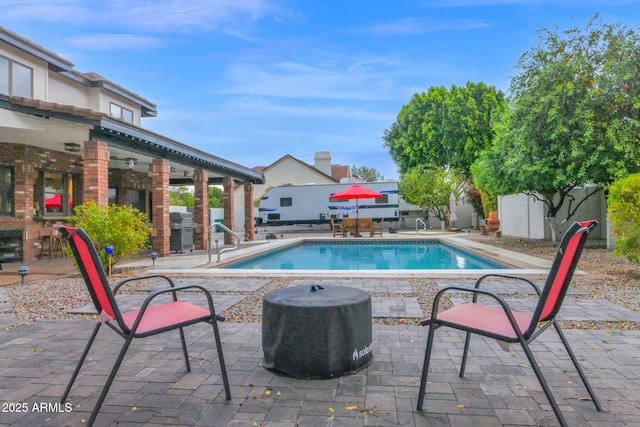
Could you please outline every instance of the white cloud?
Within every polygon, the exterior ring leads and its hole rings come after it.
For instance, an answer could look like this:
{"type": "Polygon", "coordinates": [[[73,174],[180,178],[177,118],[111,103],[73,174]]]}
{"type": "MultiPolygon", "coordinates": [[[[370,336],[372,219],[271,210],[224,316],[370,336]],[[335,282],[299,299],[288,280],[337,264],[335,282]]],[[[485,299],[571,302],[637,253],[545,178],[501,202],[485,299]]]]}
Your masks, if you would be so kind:
{"type": "Polygon", "coordinates": [[[70,45],[75,48],[79,48],[97,50],[125,50],[130,49],[134,50],[141,49],[151,49],[161,47],[166,44],[165,40],[160,38],[144,36],[133,34],[94,34],[90,35],[73,37],[68,40],[70,45]]]}
{"type": "Polygon", "coordinates": [[[141,32],[149,31],[161,33],[169,32],[176,33],[187,33],[228,28],[231,33],[236,25],[247,25],[268,17],[278,19],[293,14],[269,0],[157,0],[135,1],[123,0],[101,1],[71,0],[33,0],[29,2],[14,2],[8,1],[0,2],[3,20],[8,21],[25,20],[47,22],[66,23],[73,25],[91,23],[97,24],[102,23],[114,29],[126,29],[141,32]]]}
{"type": "Polygon", "coordinates": [[[467,30],[487,27],[492,24],[480,20],[466,19],[440,20],[424,18],[406,18],[373,25],[356,31],[370,33],[377,35],[409,35],[431,33],[453,30],[467,30]]]}

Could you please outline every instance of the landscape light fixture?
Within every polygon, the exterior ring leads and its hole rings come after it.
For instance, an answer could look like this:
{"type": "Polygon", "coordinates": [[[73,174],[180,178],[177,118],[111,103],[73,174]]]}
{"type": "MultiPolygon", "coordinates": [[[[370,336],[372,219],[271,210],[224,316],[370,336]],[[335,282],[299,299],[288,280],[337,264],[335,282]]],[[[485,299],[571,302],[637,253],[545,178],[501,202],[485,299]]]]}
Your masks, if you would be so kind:
{"type": "Polygon", "coordinates": [[[29,268],[26,266],[22,266],[18,268],[18,273],[21,277],[21,284],[24,285],[24,280],[25,276],[29,273],[29,268]]]}
{"type": "Polygon", "coordinates": [[[158,253],[154,251],[152,253],[151,251],[150,257],[152,261],[152,266],[155,266],[155,261],[158,257],[158,253]]]}

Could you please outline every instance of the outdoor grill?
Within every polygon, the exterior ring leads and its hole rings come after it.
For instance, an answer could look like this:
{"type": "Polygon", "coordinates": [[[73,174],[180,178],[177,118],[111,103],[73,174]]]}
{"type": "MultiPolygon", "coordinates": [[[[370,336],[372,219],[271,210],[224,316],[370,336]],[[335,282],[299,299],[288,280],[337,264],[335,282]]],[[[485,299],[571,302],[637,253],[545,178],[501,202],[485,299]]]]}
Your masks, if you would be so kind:
{"type": "Polygon", "coordinates": [[[190,212],[170,212],[170,226],[171,230],[170,243],[170,251],[182,252],[191,251],[194,249],[193,238],[193,229],[194,225],[193,220],[193,214],[190,212]]]}

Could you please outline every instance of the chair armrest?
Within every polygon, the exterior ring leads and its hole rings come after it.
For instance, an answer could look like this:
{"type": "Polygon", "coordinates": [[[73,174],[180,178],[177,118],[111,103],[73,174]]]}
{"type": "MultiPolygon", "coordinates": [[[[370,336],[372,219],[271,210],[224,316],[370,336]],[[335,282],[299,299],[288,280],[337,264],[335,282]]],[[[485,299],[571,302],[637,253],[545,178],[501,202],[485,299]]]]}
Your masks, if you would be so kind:
{"type": "MultiPolygon", "coordinates": [[[[497,274],[489,274],[482,276],[477,280],[475,285],[475,289],[479,289],[481,283],[487,278],[497,277],[498,278],[510,279],[516,281],[524,282],[530,285],[535,291],[538,296],[541,296],[541,291],[539,287],[535,283],[529,279],[523,277],[517,276],[497,274]]],[[[474,302],[476,302],[477,294],[474,297],[474,302]]]]}
{"type": "Polygon", "coordinates": [[[114,296],[122,286],[128,283],[136,281],[154,278],[161,278],[166,280],[172,288],[176,288],[174,282],[167,276],[157,274],[155,275],[139,276],[126,279],[120,282],[115,286],[113,290],[114,296]]]}

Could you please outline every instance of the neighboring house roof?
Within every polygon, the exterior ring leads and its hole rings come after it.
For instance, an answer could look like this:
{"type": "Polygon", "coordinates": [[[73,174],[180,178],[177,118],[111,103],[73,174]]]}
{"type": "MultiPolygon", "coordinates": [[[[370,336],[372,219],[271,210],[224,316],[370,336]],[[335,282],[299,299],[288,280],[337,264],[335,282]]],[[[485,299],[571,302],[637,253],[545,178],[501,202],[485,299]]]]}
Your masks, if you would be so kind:
{"type": "Polygon", "coordinates": [[[334,181],[338,182],[340,181],[324,173],[313,166],[306,163],[288,154],[286,154],[268,166],[257,166],[253,168],[253,170],[262,172],[263,174],[276,167],[287,160],[292,160],[299,163],[304,166],[308,168],[316,173],[328,178],[334,181]]]}
{"type": "Polygon", "coordinates": [[[341,179],[345,178],[349,178],[351,177],[350,170],[349,166],[345,165],[332,164],[331,167],[331,174],[333,178],[339,182],[341,179]]]}

